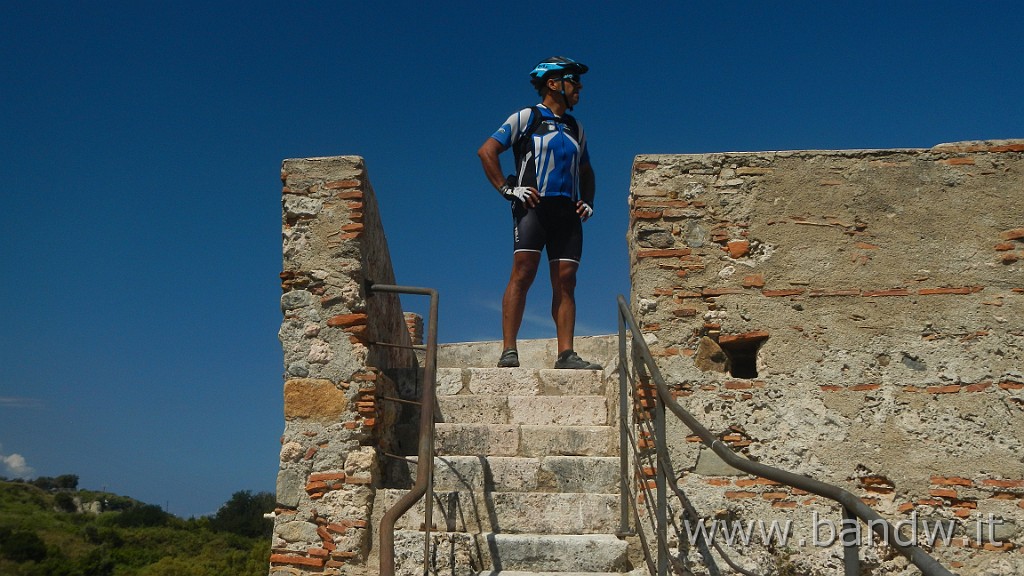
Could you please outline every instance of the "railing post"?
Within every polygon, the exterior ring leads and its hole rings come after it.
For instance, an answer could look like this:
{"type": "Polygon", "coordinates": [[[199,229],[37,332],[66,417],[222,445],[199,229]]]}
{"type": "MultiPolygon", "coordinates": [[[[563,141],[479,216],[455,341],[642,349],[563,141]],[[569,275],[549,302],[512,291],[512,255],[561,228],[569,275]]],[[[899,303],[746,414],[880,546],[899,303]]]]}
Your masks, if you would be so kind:
{"type": "Polygon", "coordinates": [[[840,532],[844,549],[844,576],[860,576],[859,550],[858,519],[846,506],[842,506],[842,528],[840,532]]]}
{"type": "Polygon", "coordinates": [[[656,461],[656,478],[657,502],[656,506],[657,524],[658,556],[657,564],[658,568],[658,576],[667,576],[669,564],[668,560],[667,517],[667,495],[666,482],[668,478],[667,461],[662,458],[662,451],[667,450],[666,441],[666,423],[665,404],[659,396],[655,394],[654,399],[655,405],[654,418],[656,461]]]}
{"type": "Polygon", "coordinates": [[[433,493],[433,462],[434,412],[436,375],[438,306],[439,294],[434,289],[375,284],[367,280],[366,289],[367,295],[377,292],[423,295],[430,296],[430,304],[423,386],[421,391],[419,433],[416,480],[412,489],[385,512],[380,523],[379,546],[379,576],[394,576],[396,567],[395,558],[394,530],[398,518],[407,511],[426,495],[425,512],[423,574],[427,575],[429,568],[430,536],[433,493]]]}
{"type": "Polygon", "coordinates": [[[619,350],[619,413],[620,489],[620,518],[619,535],[625,535],[630,533],[629,520],[629,512],[631,493],[629,487],[629,468],[628,433],[632,418],[632,412],[629,407],[628,370],[625,321],[620,311],[617,315],[618,320],[619,350]]]}

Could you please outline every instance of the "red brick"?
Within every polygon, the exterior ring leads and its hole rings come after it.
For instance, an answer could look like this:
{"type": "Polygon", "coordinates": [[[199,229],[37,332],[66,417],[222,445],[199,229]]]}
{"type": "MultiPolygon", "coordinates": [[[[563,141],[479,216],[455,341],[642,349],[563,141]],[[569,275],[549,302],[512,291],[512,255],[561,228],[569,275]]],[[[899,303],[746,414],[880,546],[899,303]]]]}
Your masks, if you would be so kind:
{"type": "Polygon", "coordinates": [[[1008,381],[1002,382],[999,385],[1000,388],[1006,390],[1017,390],[1024,389],[1024,383],[1008,381]]]}
{"type": "Polygon", "coordinates": [[[980,482],[985,486],[992,486],[1002,488],[1024,488],[1024,480],[1012,480],[990,479],[985,479],[980,482]]]}
{"type": "Polygon", "coordinates": [[[322,558],[326,560],[330,555],[330,551],[326,549],[322,548],[307,548],[307,554],[312,557],[317,558],[322,558]]]}
{"type": "Polygon", "coordinates": [[[898,512],[904,513],[913,510],[916,506],[912,503],[905,503],[900,505],[897,509],[898,512]]]}
{"type": "Polygon", "coordinates": [[[337,326],[346,327],[366,325],[368,320],[366,313],[356,313],[354,314],[345,314],[333,316],[327,320],[327,326],[337,326]]]}
{"type": "Polygon", "coordinates": [[[798,502],[789,501],[772,501],[772,507],[779,508],[783,508],[790,509],[798,507],[798,502]]]}
{"type": "Polygon", "coordinates": [[[742,487],[757,486],[761,485],[766,486],[782,486],[780,482],[764,478],[744,478],[742,479],[737,479],[735,482],[736,485],[742,487]]]}
{"type": "Polygon", "coordinates": [[[940,295],[947,294],[964,295],[980,291],[983,287],[954,287],[926,288],[922,288],[918,290],[918,295],[940,295]]]}
{"type": "Polygon", "coordinates": [[[344,180],[334,181],[328,182],[324,184],[324,188],[329,190],[351,188],[356,188],[360,186],[360,182],[357,180],[353,180],[344,180]]]}
{"type": "Polygon", "coordinates": [[[1000,261],[1004,264],[1012,264],[1018,261],[1020,257],[1017,253],[1011,252],[1006,252],[1001,256],[1000,261]]]}
{"type": "Polygon", "coordinates": [[[769,338],[769,332],[761,330],[763,331],[752,331],[740,334],[722,335],[719,340],[720,344],[731,344],[736,343],[757,341],[769,338]]]}
{"type": "Polygon", "coordinates": [[[765,280],[762,274],[752,274],[744,277],[742,283],[743,287],[754,288],[763,288],[765,284],[765,280]]]}
{"type": "Polygon", "coordinates": [[[725,497],[731,499],[755,498],[758,494],[750,491],[725,491],[725,497]]]}
{"type": "Polygon", "coordinates": [[[961,157],[957,158],[953,158],[942,160],[937,161],[943,164],[952,166],[957,165],[975,165],[975,160],[971,157],[961,157]]]}
{"type": "Polygon", "coordinates": [[[1016,244],[1009,242],[1002,242],[995,245],[994,248],[997,251],[1007,251],[1012,250],[1016,248],[1016,244]]]}
{"type": "Polygon", "coordinates": [[[325,491],[328,489],[328,485],[325,482],[319,481],[308,482],[305,488],[307,492],[321,491],[325,491]]]}
{"type": "Polygon", "coordinates": [[[364,230],[364,225],[360,223],[351,223],[341,227],[341,230],[347,232],[358,232],[364,230]]]}
{"type": "Polygon", "coordinates": [[[1024,239],[1024,228],[1016,228],[1005,231],[1000,234],[1000,238],[1004,240],[1015,240],[1024,239]]]}
{"type": "Polygon", "coordinates": [[[680,308],[673,311],[673,314],[678,317],[692,317],[697,315],[698,311],[694,308],[680,308]]]}
{"type": "Polygon", "coordinates": [[[945,386],[931,386],[927,387],[926,392],[933,394],[943,394],[958,393],[962,390],[960,385],[947,385],[945,386]]]}
{"type": "Polygon", "coordinates": [[[909,296],[910,292],[908,290],[900,288],[902,289],[896,289],[872,291],[867,291],[862,293],[862,296],[867,297],[877,297],[900,296],[909,296]]]}
{"type": "Polygon", "coordinates": [[[846,289],[844,290],[812,290],[808,295],[811,297],[824,297],[847,296],[860,296],[862,292],[858,289],[846,289]]]}
{"type": "Polygon", "coordinates": [[[775,290],[762,290],[762,295],[769,297],[776,297],[795,296],[804,294],[805,289],[779,289],[775,290]]]}
{"type": "Polygon", "coordinates": [[[634,170],[638,172],[641,171],[645,171],[657,168],[659,165],[658,163],[650,162],[639,162],[633,165],[634,170]]]}
{"type": "Polygon", "coordinates": [[[992,386],[992,382],[984,382],[965,386],[964,390],[968,392],[980,392],[992,386]]]}
{"type": "Polygon", "coordinates": [[[651,210],[647,211],[643,210],[633,210],[633,217],[636,219],[658,219],[662,217],[662,211],[651,210]]]}
{"type": "Polygon", "coordinates": [[[765,492],[761,495],[763,499],[772,500],[783,500],[789,497],[788,493],[782,492],[765,492]]]}
{"type": "Polygon", "coordinates": [[[856,385],[852,385],[849,389],[853,391],[865,391],[876,390],[882,386],[879,384],[860,384],[856,385]]]}
{"type": "Polygon", "coordinates": [[[293,565],[320,568],[324,566],[325,560],[322,558],[312,558],[287,554],[272,554],[270,557],[270,564],[289,564],[293,565]]]}
{"type": "Polygon", "coordinates": [[[933,489],[929,490],[929,495],[940,498],[958,498],[958,495],[956,491],[951,489],[944,489],[941,488],[937,489],[933,489]]]}
{"type": "Polygon", "coordinates": [[[727,244],[727,249],[731,258],[740,258],[749,254],[750,242],[746,240],[730,240],[727,244]]]}

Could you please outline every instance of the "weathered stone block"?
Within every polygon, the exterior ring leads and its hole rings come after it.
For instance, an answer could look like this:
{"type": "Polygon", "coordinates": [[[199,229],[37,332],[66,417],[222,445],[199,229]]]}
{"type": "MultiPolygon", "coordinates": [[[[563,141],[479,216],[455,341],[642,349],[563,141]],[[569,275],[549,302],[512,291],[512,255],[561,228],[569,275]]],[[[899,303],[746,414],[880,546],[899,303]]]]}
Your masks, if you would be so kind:
{"type": "Polygon", "coordinates": [[[338,388],[335,384],[328,380],[312,379],[293,379],[285,382],[284,391],[284,411],[286,420],[298,418],[328,422],[341,420],[347,413],[348,407],[348,399],[345,391],[338,388]]]}

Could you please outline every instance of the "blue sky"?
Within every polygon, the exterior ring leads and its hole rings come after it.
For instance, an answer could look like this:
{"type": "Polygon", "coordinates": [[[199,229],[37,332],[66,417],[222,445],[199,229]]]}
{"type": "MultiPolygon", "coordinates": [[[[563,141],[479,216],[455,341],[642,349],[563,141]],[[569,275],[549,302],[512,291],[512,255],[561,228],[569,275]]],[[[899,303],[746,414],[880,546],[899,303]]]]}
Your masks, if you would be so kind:
{"type": "MultiPolygon", "coordinates": [[[[366,157],[400,283],[441,290],[440,340],[447,342],[499,339],[500,297],[509,272],[510,240],[507,207],[484,179],[475,151],[512,111],[536,101],[526,75],[536,62],[550,55],[567,55],[591,66],[576,114],[587,130],[598,184],[595,218],[589,222],[578,296],[578,334],[613,333],[615,295],[629,292],[625,240],[630,166],[635,154],[763,150],[927,147],[948,141],[1024,137],[1024,60],[1018,55],[1024,10],[1018,2],[680,2],[664,3],[322,2],[4,2],[0,10],[0,156],[5,160],[0,262],[5,273],[0,310],[0,476],[79,475],[81,487],[112,490],[156,504],[184,517],[214,513],[236,490],[273,491],[282,418],[282,354],[276,334],[280,323],[280,163],[284,158],[354,154],[366,157]]],[[[548,278],[542,272],[531,295],[522,337],[551,337],[548,278]]]]}

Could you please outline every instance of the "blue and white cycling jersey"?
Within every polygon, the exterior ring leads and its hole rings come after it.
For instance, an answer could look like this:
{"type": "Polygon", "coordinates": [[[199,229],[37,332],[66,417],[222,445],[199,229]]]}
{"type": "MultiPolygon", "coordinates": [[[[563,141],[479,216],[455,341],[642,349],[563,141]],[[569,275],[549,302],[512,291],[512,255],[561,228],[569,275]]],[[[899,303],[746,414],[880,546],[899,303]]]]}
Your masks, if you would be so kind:
{"type": "Polygon", "coordinates": [[[564,196],[574,201],[579,199],[579,185],[580,165],[590,163],[584,130],[574,118],[567,114],[557,118],[546,106],[538,105],[542,120],[531,136],[530,145],[521,147],[517,145],[530,127],[533,110],[528,107],[511,115],[501,127],[491,136],[501,144],[503,151],[513,146],[516,150],[516,170],[517,186],[534,186],[542,197],[564,196]]]}

